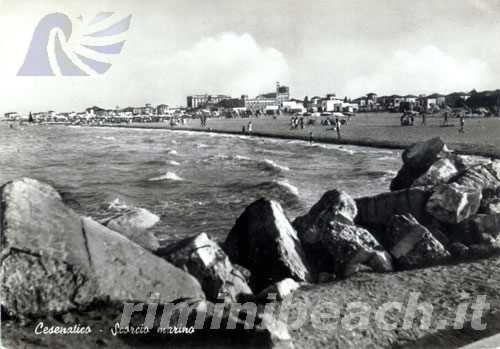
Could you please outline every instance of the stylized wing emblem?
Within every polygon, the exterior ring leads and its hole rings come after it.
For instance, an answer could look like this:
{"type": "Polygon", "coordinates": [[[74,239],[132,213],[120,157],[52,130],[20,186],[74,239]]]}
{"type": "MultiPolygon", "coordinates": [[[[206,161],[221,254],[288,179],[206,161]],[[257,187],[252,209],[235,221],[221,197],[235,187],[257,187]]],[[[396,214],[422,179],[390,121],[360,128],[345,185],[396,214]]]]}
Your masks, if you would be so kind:
{"type": "MultiPolygon", "coordinates": [[[[103,74],[111,67],[111,57],[122,52],[125,42],[124,36],[130,27],[131,15],[117,19],[113,12],[100,12],[89,23],[80,23],[78,36],[73,35],[74,24],[69,17],[61,13],[49,14],[41,19],[35,30],[23,64],[18,72],[17,76],[52,76],[56,75],[67,76],[83,76],[103,74]]],[[[83,22],[81,15],[78,19],[83,22]]]]}

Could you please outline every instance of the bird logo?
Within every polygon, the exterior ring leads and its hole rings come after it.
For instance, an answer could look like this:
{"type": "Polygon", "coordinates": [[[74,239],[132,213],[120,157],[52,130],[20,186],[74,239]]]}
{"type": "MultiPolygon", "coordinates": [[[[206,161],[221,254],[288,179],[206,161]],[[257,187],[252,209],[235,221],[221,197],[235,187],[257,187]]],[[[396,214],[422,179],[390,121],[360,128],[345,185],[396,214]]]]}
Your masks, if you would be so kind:
{"type": "Polygon", "coordinates": [[[23,63],[18,72],[17,76],[90,76],[103,74],[111,68],[113,56],[120,54],[126,41],[126,35],[130,26],[132,15],[124,16],[117,15],[113,12],[101,12],[87,22],[80,16],[74,20],[62,13],[54,13],[46,15],[41,19],[36,27],[29,47],[23,63]]]}

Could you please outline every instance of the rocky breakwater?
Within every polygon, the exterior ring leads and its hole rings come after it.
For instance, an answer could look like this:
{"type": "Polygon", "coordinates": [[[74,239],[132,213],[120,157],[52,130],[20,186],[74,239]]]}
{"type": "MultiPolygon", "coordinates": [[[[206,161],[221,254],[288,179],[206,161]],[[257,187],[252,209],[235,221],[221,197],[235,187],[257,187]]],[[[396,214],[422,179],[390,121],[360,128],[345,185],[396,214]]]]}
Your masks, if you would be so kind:
{"type": "Polygon", "coordinates": [[[410,255],[400,266],[405,268],[440,263],[452,257],[463,258],[474,258],[497,253],[500,248],[500,217],[497,208],[500,197],[500,161],[460,155],[448,149],[440,139],[436,138],[410,146],[402,153],[403,166],[391,183],[391,191],[375,196],[356,199],[358,211],[355,222],[369,230],[393,256],[406,252],[410,255]],[[418,251],[432,251],[432,255],[418,261],[411,256],[418,251]]]}
{"type": "MultiPolygon", "coordinates": [[[[221,245],[202,232],[166,246],[158,247],[146,230],[158,221],[153,214],[143,210],[122,213],[103,221],[104,226],[88,217],[80,217],[65,205],[56,190],[46,184],[27,178],[5,184],[1,189],[0,225],[2,230],[2,309],[15,317],[39,317],[83,309],[97,300],[108,302],[138,301],[148,305],[152,299],[163,305],[188,300],[188,324],[198,324],[198,315],[203,314],[198,340],[193,336],[188,338],[187,344],[233,347],[235,342],[261,346],[291,348],[293,344],[286,325],[267,311],[270,302],[279,302],[309,288],[311,284],[350,278],[359,271],[370,271],[383,281],[390,272],[489,256],[500,251],[499,203],[500,199],[500,162],[458,155],[447,149],[441,140],[434,139],[411,146],[403,152],[403,166],[391,186],[392,191],[373,196],[354,199],[342,190],[328,190],[307,213],[291,221],[278,202],[262,198],[250,204],[238,218],[221,245]],[[234,313],[230,306],[236,302],[249,302],[256,307],[234,313]],[[222,325],[231,323],[237,331],[213,331],[213,320],[222,325]],[[246,325],[248,318],[256,320],[250,330],[246,325]]],[[[142,324],[151,320],[154,328],[162,319],[151,316],[143,309],[133,314],[132,323],[142,324]]],[[[133,347],[130,342],[120,343],[120,347],[133,347]]]]}
{"type": "Polygon", "coordinates": [[[11,314],[20,317],[45,315],[50,313],[61,312],[84,307],[99,299],[145,301],[152,295],[159,295],[161,302],[171,302],[183,297],[204,298],[204,294],[198,282],[195,278],[147,251],[118,233],[107,228],[88,217],[81,217],[64,205],[58,192],[48,185],[32,179],[25,178],[4,184],[1,188],[1,237],[2,245],[1,258],[2,262],[1,269],[2,307],[11,314]]]}
{"type": "MultiPolygon", "coordinates": [[[[1,256],[1,305],[4,324],[12,335],[4,339],[14,347],[20,347],[31,341],[50,347],[78,346],[93,348],[109,345],[113,347],[132,348],[142,341],[162,343],[167,340],[178,345],[205,345],[215,347],[232,347],[241,343],[254,346],[293,348],[286,325],[257,308],[249,317],[255,322],[249,327],[240,318],[241,312],[230,307],[233,301],[262,299],[263,295],[255,296],[248,283],[251,273],[241,266],[233,265],[219,245],[203,233],[159,249],[147,229],[156,223],[156,216],[145,209],[122,212],[104,221],[105,226],[89,217],[82,217],[65,205],[59,193],[49,185],[30,178],[23,178],[4,184],[1,188],[0,222],[2,247],[1,256]],[[124,303],[141,304],[125,328],[146,326],[151,317],[146,309],[168,308],[168,305],[182,304],[177,315],[170,313],[166,326],[177,326],[180,316],[187,316],[187,322],[182,323],[186,328],[195,327],[197,334],[192,336],[173,336],[168,333],[157,336],[158,332],[148,331],[152,335],[130,336],[128,331],[117,337],[111,336],[109,329],[124,318],[124,303]],[[93,336],[59,337],[33,337],[36,321],[57,328],[67,327],[73,322],[94,325],[106,330],[93,336]],[[236,329],[227,333],[225,326],[236,329]],[[223,303],[217,308],[213,302],[223,303]]],[[[276,290],[283,298],[294,285],[289,282],[277,284],[276,290]]],[[[153,318],[155,324],[163,318],[164,312],[156,311],[153,318]]]]}

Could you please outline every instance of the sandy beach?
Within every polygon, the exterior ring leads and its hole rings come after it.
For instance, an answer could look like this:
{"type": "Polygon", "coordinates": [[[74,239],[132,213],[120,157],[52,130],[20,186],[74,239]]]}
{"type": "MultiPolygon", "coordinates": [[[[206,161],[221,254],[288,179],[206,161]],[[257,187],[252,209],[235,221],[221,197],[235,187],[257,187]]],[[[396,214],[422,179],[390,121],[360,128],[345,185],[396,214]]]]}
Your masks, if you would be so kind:
{"type": "Polygon", "coordinates": [[[500,129],[500,118],[487,118],[465,119],[465,133],[459,133],[459,119],[450,119],[447,127],[442,127],[443,120],[441,116],[427,116],[425,125],[421,124],[421,117],[416,117],[414,126],[400,127],[400,113],[360,113],[350,119],[347,125],[341,128],[341,139],[338,138],[335,130],[328,126],[321,126],[318,121],[314,126],[307,126],[303,129],[290,129],[289,122],[291,116],[283,115],[273,118],[268,116],[248,119],[237,118],[233,119],[209,119],[206,128],[201,127],[199,120],[188,120],[185,125],[172,127],[165,123],[148,123],[114,124],[110,126],[145,128],[188,129],[194,131],[206,131],[236,133],[241,133],[243,126],[247,126],[250,120],[253,125],[253,135],[257,136],[308,140],[310,132],[312,132],[314,141],[318,142],[370,146],[385,148],[404,148],[413,143],[434,137],[441,137],[446,144],[460,153],[500,158],[500,140],[498,136],[500,129]]]}

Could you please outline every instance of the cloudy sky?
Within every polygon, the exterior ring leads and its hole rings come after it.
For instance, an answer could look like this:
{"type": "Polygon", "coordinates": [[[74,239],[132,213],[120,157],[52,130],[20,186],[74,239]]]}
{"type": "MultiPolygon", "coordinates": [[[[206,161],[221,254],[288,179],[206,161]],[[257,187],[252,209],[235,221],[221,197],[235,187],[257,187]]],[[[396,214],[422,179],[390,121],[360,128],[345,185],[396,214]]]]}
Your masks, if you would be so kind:
{"type": "Polygon", "coordinates": [[[352,0],[266,1],[230,0],[108,0],[52,0],[34,1],[0,0],[0,113],[11,111],[47,110],[70,111],[93,105],[105,107],[166,103],[170,105],[184,105],[187,93],[223,93],[238,96],[244,93],[251,96],[274,89],[275,81],[290,85],[292,95],[298,97],[335,93],[340,96],[356,97],[373,91],[379,94],[448,92],[460,90],[500,88],[500,0],[352,0]],[[73,34],[63,46],[69,52],[80,44],[81,36],[97,13],[104,11],[116,12],[110,23],[132,14],[131,28],[123,36],[127,41],[121,53],[108,58],[112,66],[105,74],[85,77],[37,77],[15,76],[23,62],[36,26],[45,15],[57,12],[66,14],[73,22],[73,34]]]}

